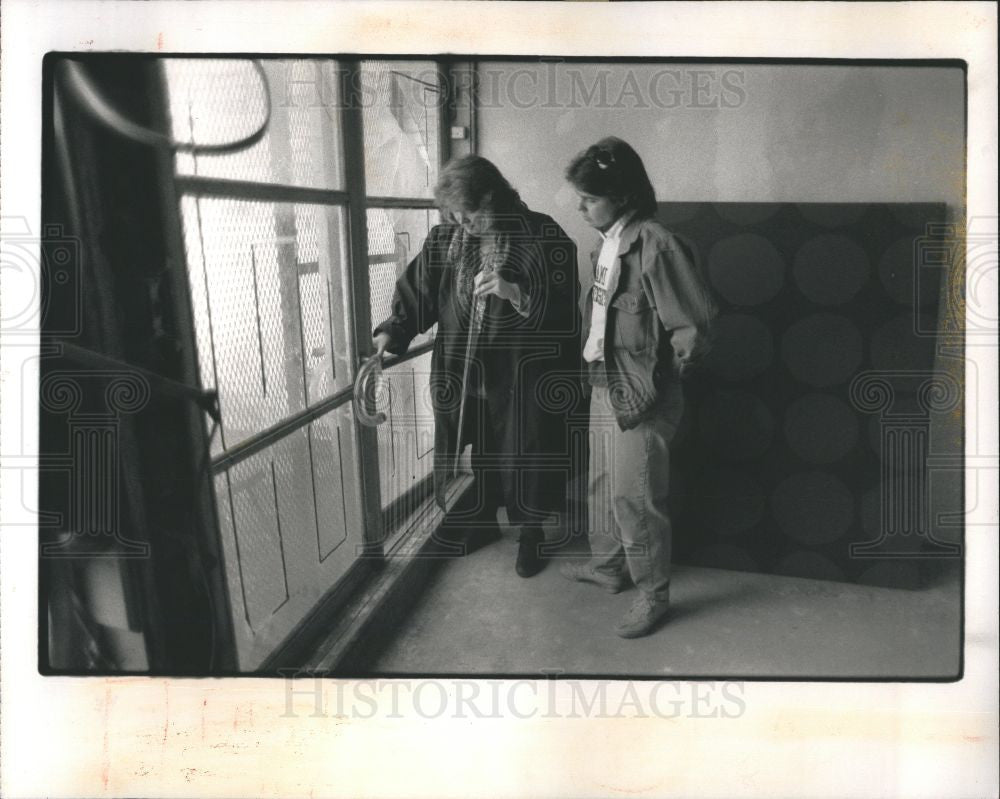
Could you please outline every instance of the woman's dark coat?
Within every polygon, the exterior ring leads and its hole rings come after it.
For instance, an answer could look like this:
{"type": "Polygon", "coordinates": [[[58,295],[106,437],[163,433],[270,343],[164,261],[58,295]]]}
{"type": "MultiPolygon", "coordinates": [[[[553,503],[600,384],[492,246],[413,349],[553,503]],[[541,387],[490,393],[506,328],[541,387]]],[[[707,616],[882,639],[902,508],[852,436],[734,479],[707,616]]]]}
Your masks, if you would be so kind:
{"type": "MultiPolygon", "coordinates": [[[[500,455],[497,461],[507,502],[518,502],[524,512],[562,511],[565,505],[567,479],[575,472],[568,433],[567,416],[580,408],[581,322],[577,301],[579,294],[575,245],[552,218],[526,209],[502,220],[502,229],[509,238],[509,254],[498,275],[520,287],[524,299],[519,313],[508,300],[488,295],[484,320],[468,380],[489,400],[493,432],[500,455]]],[[[435,422],[435,491],[441,505],[455,453],[470,307],[469,301],[456,295],[457,249],[452,238],[462,235],[459,225],[442,223],[431,230],[421,250],[397,280],[390,317],[374,330],[390,334],[389,353],[404,354],[412,338],[438,323],[432,357],[430,383],[435,422]]],[[[472,440],[467,429],[463,444],[472,440]]]]}

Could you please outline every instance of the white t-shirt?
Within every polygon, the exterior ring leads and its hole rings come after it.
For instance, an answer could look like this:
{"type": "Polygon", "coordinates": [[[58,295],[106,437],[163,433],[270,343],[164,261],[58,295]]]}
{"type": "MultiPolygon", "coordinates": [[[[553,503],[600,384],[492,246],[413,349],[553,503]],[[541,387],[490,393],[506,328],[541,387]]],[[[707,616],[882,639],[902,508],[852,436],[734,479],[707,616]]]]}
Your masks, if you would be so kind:
{"type": "Polygon", "coordinates": [[[590,332],[583,351],[585,362],[604,361],[604,342],[607,318],[607,306],[617,287],[621,269],[621,265],[618,253],[622,231],[634,215],[633,211],[620,217],[606,232],[602,233],[603,242],[597,261],[594,282],[592,312],[590,332]]]}

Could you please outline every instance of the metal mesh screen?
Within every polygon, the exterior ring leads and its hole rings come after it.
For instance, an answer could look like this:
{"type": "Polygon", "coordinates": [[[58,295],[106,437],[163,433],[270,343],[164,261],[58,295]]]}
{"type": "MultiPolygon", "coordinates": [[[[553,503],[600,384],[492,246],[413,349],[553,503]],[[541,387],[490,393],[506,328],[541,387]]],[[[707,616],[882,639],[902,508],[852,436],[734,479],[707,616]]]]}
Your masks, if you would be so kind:
{"type": "Polygon", "coordinates": [[[287,569],[277,503],[276,472],[269,453],[261,453],[233,467],[228,473],[227,495],[219,497],[219,504],[230,507],[235,539],[234,557],[240,579],[241,597],[244,603],[244,617],[251,631],[255,631],[288,600],[287,569]]]}
{"type": "MultiPolygon", "coordinates": [[[[396,209],[372,208],[367,211],[370,311],[373,323],[377,324],[387,318],[391,311],[391,301],[396,279],[419,252],[430,230],[440,220],[437,209],[396,209]]],[[[412,348],[432,340],[436,325],[424,334],[418,335],[411,344],[412,348]]]]}
{"type": "MultiPolygon", "coordinates": [[[[351,384],[353,371],[345,209],[340,206],[184,195],[182,215],[202,385],[218,390],[223,422],[211,446],[216,456],[351,384]]],[[[216,478],[217,502],[234,613],[241,668],[253,668],[263,660],[356,559],[365,527],[353,410],[349,402],[230,467],[216,478]]],[[[343,189],[336,62],[320,60],[272,60],[263,64],[272,98],[272,119],[265,139],[243,153],[222,156],[177,156],[177,174],[257,182],[281,193],[280,185],[343,189]]],[[[439,168],[438,77],[432,62],[367,62],[362,70],[368,195],[429,199],[439,168]]],[[[165,65],[175,137],[205,144],[243,138],[259,125],[266,110],[260,76],[246,60],[169,59],[165,65]]],[[[396,531],[422,498],[412,490],[432,474],[433,422],[428,390],[429,354],[386,371],[389,389],[382,397],[390,420],[377,431],[385,528],[396,531]]],[[[367,212],[369,284],[372,320],[376,323],[388,316],[395,279],[416,255],[438,217],[437,210],[373,208],[367,212]]],[[[433,329],[413,342],[416,347],[433,337],[433,329]]]]}
{"type": "Polygon", "coordinates": [[[214,451],[231,446],[347,385],[351,378],[347,365],[347,317],[343,298],[344,228],[342,210],[334,207],[186,197],[182,203],[189,273],[203,384],[218,388],[223,421],[220,439],[213,443],[214,451]]]}
{"type": "MultiPolygon", "coordinates": [[[[308,433],[314,468],[313,474],[317,519],[316,556],[321,563],[343,549],[344,544],[352,534],[359,538],[361,534],[360,511],[347,500],[352,482],[354,465],[350,449],[351,427],[344,425],[345,415],[343,411],[339,414],[329,414],[311,423],[308,433]]],[[[348,551],[345,555],[349,557],[354,554],[348,551]]]]}
{"type": "Polygon", "coordinates": [[[360,484],[356,472],[357,454],[352,436],[353,418],[349,403],[300,428],[267,449],[244,460],[216,477],[216,495],[226,568],[235,617],[237,645],[241,669],[253,669],[277,645],[356,558],[363,531],[360,484]]]}
{"type": "Polygon", "coordinates": [[[387,384],[381,396],[381,405],[387,416],[387,422],[377,427],[381,498],[382,507],[390,509],[384,519],[384,529],[399,532],[401,523],[412,513],[422,497],[413,497],[407,502],[399,502],[414,486],[432,474],[434,427],[433,411],[430,400],[429,383],[431,352],[382,372],[387,384]]]}
{"type": "MultiPolygon", "coordinates": [[[[327,60],[268,60],[263,62],[271,97],[271,119],[268,132],[255,146],[238,153],[207,156],[177,155],[176,167],[179,174],[293,185],[336,190],[344,186],[340,143],[339,94],[336,62],[327,60]]],[[[265,119],[266,101],[260,77],[250,60],[193,59],[164,59],[174,137],[200,144],[215,144],[240,139],[252,133],[265,119]]]]}
{"type": "Polygon", "coordinates": [[[437,67],[431,61],[364,61],[361,65],[360,79],[364,101],[363,113],[366,186],[368,196],[430,198],[438,175],[440,138],[438,115],[442,95],[437,67]]]}
{"type": "MultiPolygon", "coordinates": [[[[390,367],[383,374],[387,383],[379,401],[388,421],[377,428],[381,503],[384,510],[383,528],[389,536],[401,532],[401,524],[413,511],[422,498],[410,491],[432,473],[433,413],[430,405],[428,383],[431,357],[428,353],[397,367],[390,367]]],[[[430,230],[440,220],[436,209],[405,209],[371,208],[367,211],[370,316],[376,324],[389,316],[395,281],[420,250],[430,230]]],[[[412,340],[411,349],[433,339],[437,325],[412,340]]]]}

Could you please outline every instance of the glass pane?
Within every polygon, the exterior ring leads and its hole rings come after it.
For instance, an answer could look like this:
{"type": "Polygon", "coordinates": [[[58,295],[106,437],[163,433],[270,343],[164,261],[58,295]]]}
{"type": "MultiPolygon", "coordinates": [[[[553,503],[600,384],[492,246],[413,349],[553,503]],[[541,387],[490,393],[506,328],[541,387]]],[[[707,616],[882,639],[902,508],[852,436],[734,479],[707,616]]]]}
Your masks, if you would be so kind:
{"type": "MultiPolygon", "coordinates": [[[[244,617],[251,633],[261,628],[265,623],[289,599],[287,565],[277,503],[277,474],[271,452],[264,452],[234,466],[228,473],[228,488],[231,493],[232,515],[227,514],[226,521],[233,526],[235,541],[234,553],[244,606],[244,617]]],[[[228,511],[230,497],[219,497],[220,507],[226,505],[228,511]]]]}
{"type": "Polygon", "coordinates": [[[418,485],[433,474],[434,419],[430,398],[429,380],[431,352],[414,359],[383,371],[384,388],[379,395],[379,409],[386,413],[387,421],[377,428],[381,499],[382,507],[388,511],[384,516],[383,526],[390,536],[401,533],[405,529],[402,525],[427,495],[417,491],[418,485]]]}
{"type": "Polygon", "coordinates": [[[437,67],[432,61],[364,61],[361,65],[361,91],[363,107],[366,189],[368,196],[430,198],[438,175],[441,131],[438,122],[438,112],[443,98],[437,67]]]}
{"type": "Polygon", "coordinates": [[[331,558],[352,561],[361,543],[363,527],[361,513],[359,484],[356,471],[359,463],[351,421],[352,405],[349,403],[337,412],[324,415],[310,424],[308,432],[314,467],[313,476],[318,524],[315,556],[321,564],[331,558]]]}
{"type": "Polygon", "coordinates": [[[362,503],[351,406],[348,402],[220,474],[214,480],[227,579],[234,612],[235,632],[240,670],[251,670],[259,665],[345,573],[357,557],[363,540],[362,503]]]}
{"type": "Polygon", "coordinates": [[[350,384],[352,377],[349,341],[350,306],[348,302],[343,211],[340,207],[187,197],[181,200],[202,385],[218,389],[222,414],[222,430],[213,442],[213,453],[247,438],[350,384]]]}
{"type": "MultiPolygon", "coordinates": [[[[328,189],[343,188],[343,171],[341,161],[338,70],[336,62],[328,60],[262,60],[271,98],[271,117],[268,131],[262,140],[247,150],[223,155],[177,154],[176,167],[178,174],[274,183],[328,189]]],[[[263,123],[267,110],[261,79],[251,60],[165,59],[165,66],[173,133],[176,139],[204,144],[217,144],[238,140],[251,134],[263,123]]]]}
{"type": "MultiPolygon", "coordinates": [[[[435,209],[395,209],[373,208],[367,211],[369,280],[370,312],[373,327],[386,319],[391,311],[391,302],[396,280],[410,262],[420,251],[431,228],[439,222],[439,212],[435,209]]],[[[411,343],[411,348],[433,340],[436,324],[424,334],[417,336],[411,343]]]]}

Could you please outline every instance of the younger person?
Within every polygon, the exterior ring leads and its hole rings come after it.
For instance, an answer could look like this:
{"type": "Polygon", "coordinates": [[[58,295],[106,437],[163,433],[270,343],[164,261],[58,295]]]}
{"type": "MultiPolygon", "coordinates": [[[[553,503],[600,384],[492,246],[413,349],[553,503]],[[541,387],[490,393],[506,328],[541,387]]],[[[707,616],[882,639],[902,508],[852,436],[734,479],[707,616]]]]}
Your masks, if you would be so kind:
{"type": "Polygon", "coordinates": [[[691,252],[656,219],[656,197],[640,156],[624,141],[609,136],[573,158],[565,174],[580,198],[578,207],[585,221],[601,233],[601,242],[592,254],[595,281],[587,296],[583,320],[584,357],[591,387],[589,502],[591,559],[586,563],[566,563],[561,572],[569,579],[594,583],[615,594],[633,582],[639,595],[616,628],[617,634],[629,639],[649,634],[669,609],[671,526],[667,505],[670,444],[684,409],[680,378],[705,349],[709,324],[717,310],[695,266],[691,252]]]}

